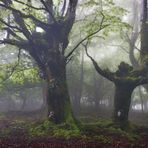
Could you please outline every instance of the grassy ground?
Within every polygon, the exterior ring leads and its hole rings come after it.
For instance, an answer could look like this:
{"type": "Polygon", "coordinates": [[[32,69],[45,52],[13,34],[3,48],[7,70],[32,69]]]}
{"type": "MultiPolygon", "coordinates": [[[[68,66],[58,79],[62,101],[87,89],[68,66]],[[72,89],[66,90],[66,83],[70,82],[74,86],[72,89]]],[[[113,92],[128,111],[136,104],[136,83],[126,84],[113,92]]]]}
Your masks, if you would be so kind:
{"type": "Polygon", "coordinates": [[[145,126],[140,126],[132,125],[125,131],[121,130],[118,126],[113,124],[110,120],[95,119],[84,117],[79,118],[83,123],[81,126],[81,130],[77,129],[73,127],[69,124],[62,124],[57,126],[43,119],[32,118],[32,116],[28,116],[18,115],[20,116],[12,115],[14,116],[6,115],[7,116],[1,115],[0,120],[0,148],[133,148],[148,148],[148,128],[145,126]]]}

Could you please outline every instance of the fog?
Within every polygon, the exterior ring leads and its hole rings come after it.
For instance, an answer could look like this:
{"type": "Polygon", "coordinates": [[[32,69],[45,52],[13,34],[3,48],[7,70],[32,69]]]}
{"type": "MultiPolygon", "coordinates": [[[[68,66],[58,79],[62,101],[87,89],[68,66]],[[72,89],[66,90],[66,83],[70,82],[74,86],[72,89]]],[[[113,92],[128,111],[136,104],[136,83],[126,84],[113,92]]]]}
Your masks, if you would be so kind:
{"type": "MultiPolygon", "coordinates": [[[[25,51],[21,52],[21,62],[16,70],[12,73],[10,72],[14,68],[8,65],[10,64],[15,65],[18,54],[18,50],[14,46],[2,45],[0,51],[1,82],[0,97],[0,114],[9,114],[16,115],[21,113],[28,116],[27,112],[31,113],[36,111],[42,113],[42,117],[46,116],[46,112],[47,108],[44,91],[45,82],[40,79],[38,75],[38,71],[36,63],[34,61],[25,51]],[[35,67],[34,73],[29,71],[35,67]]],[[[67,76],[68,88],[71,100],[71,105],[75,114],[77,118],[90,118],[88,117],[111,119],[114,103],[114,84],[105,78],[99,75],[94,68],[90,60],[85,53],[83,46],[79,46],[74,55],[74,56],[67,66],[67,76]]],[[[127,29],[123,29],[111,32],[107,32],[108,35],[104,38],[103,31],[98,34],[98,36],[103,36],[103,37],[96,37],[93,42],[88,49],[89,54],[94,58],[103,69],[109,69],[114,72],[118,67],[121,61],[124,61],[131,64],[129,54],[130,48],[126,39],[126,35],[130,38],[135,30],[134,29],[140,28],[141,22],[140,23],[141,17],[140,13],[141,11],[141,7],[138,1],[132,0],[128,0],[126,1],[115,1],[116,5],[128,10],[124,15],[120,15],[121,20],[132,25],[127,29]],[[140,14],[135,17],[135,13],[140,14]],[[135,6],[138,9],[134,10],[135,6]],[[134,22],[136,18],[136,25],[134,22]]],[[[148,120],[145,120],[147,116],[148,112],[148,94],[146,89],[142,86],[137,87],[132,94],[132,99],[131,103],[129,120],[137,123],[138,124],[147,124],[148,120]]],[[[80,40],[81,36],[86,35],[82,29],[81,34],[77,35],[78,33],[78,27],[77,23],[76,23],[70,36],[71,36],[69,49],[73,47],[80,40]]],[[[77,15],[77,20],[83,19],[85,15],[90,14],[93,10],[92,8],[91,11],[87,11],[88,9],[79,8],[82,16],[77,15]]],[[[139,37],[137,37],[135,44],[136,48],[140,48],[139,37]]],[[[42,32],[43,30],[38,27],[36,29],[37,32],[42,32]]],[[[135,49],[134,54],[138,57],[139,52],[135,49]]],[[[83,24],[79,27],[82,28],[83,24]]],[[[39,119],[41,116],[39,113],[39,119]]]]}

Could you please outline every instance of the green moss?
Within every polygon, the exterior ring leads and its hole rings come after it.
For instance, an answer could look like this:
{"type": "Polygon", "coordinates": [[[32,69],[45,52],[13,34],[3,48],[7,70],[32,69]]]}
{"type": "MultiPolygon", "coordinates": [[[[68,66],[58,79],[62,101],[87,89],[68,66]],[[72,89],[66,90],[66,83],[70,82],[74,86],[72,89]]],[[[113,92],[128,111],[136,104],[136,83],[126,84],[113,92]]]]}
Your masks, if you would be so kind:
{"type": "Polygon", "coordinates": [[[116,124],[113,125],[115,126],[112,126],[108,128],[107,127],[108,133],[113,134],[115,134],[126,138],[130,141],[132,142],[138,139],[139,137],[134,131],[135,127],[133,126],[134,127],[130,126],[130,123],[129,125],[125,130],[125,127],[123,131],[120,127],[121,126],[119,126],[116,124]]]}
{"type": "Polygon", "coordinates": [[[142,61],[144,63],[148,63],[148,55],[145,55],[142,61]]]}
{"type": "Polygon", "coordinates": [[[0,138],[5,138],[9,136],[11,132],[11,130],[9,129],[2,129],[0,133],[0,138]]]}
{"type": "MultiPolygon", "coordinates": [[[[20,120],[15,120],[11,126],[11,127],[2,130],[0,134],[0,138],[7,137],[11,136],[18,132],[22,133],[22,129],[26,131],[25,132],[30,138],[35,137],[46,137],[50,136],[58,138],[63,138],[67,139],[74,138],[78,138],[83,140],[87,142],[97,142],[105,144],[109,144],[113,142],[113,140],[114,136],[122,139],[127,139],[127,141],[129,141],[133,142],[139,138],[139,130],[144,128],[140,127],[130,124],[129,123],[129,127],[125,130],[123,130],[116,124],[115,124],[110,120],[98,120],[97,122],[86,124],[82,124],[81,129],[71,125],[70,123],[66,122],[58,125],[51,122],[47,120],[45,120],[41,122],[36,123],[32,123],[20,120]]],[[[145,132],[143,133],[147,133],[148,129],[147,129],[143,131],[145,132]]]]}
{"type": "Polygon", "coordinates": [[[69,100],[67,100],[67,102],[65,104],[65,122],[71,126],[71,128],[77,129],[77,131],[80,127],[80,122],[74,117],[70,104],[69,100]]]}
{"type": "Polygon", "coordinates": [[[100,119],[100,120],[96,122],[97,126],[104,127],[109,127],[113,125],[113,122],[110,120],[106,120],[100,119]]]}
{"type": "Polygon", "coordinates": [[[106,143],[105,141],[107,141],[107,140],[111,142],[112,141],[109,136],[106,135],[115,135],[121,137],[123,137],[132,142],[133,142],[139,138],[138,134],[135,131],[136,127],[133,125],[129,123],[129,125],[126,129],[122,130],[120,126],[117,124],[116,124],[110,120],[100,120],[94,123],[84,124],[83,123],[83,127],[82,129],[83,135],[86,135],[86,139],[87,137],[88,139],[91,134],[91,138],[89,139],[96,139],[98,136],[98,140],[101,142],[106,143]],[[109,138],[110,140],[106,139],[109,138]]]}
{"type": "Polygon", "coordinates": [[[51,122],[47,120],[46,119],[43,123],[35,125],[37,124],[34,125],[31,125],[28,127],[29,135],[34,137],[35,136],[44,136],[48,135],[50,131],[49,130],[49,129],[52,130],[55,128],[54,124],[51,122]]]}
{"type": "Polygon", "coordinates": [[[59,129],[55,129],[53,133],[53,136],[58,137],[62,137],[68,139],[74,137],[80,137],[80,131],[78,130],[73,130],[59,129]]]}
{"type": "Polygon", "coordinates": [[[43,124],[35,125],[31,126],[29,129],[30,136],[50,136],[48,135],[56,137],[62,137],[67,139],[71,137],[76,137],[80,136],[80,131],[77,127],[76,129],[75,126],[71,126],[71,124],[65,123],[64,123],[57,125],[47,120],[42,123],[43,124]]]}
{"type": "Polygon", "coordinates": [[[112,143],[113,142],[112,138],[102,135],[98,135],[100,136],[95,136],[94,139],[102,143],[107,144],[112,143]]]}

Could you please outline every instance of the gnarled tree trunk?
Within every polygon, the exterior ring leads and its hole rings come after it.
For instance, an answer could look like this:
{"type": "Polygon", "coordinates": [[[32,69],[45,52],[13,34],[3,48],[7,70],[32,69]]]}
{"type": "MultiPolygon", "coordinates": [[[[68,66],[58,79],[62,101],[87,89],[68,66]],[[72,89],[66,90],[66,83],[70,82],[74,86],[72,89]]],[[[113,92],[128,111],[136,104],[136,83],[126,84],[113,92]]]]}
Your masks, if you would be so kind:
{"type": "Polygon", "coordinates": [[[117,84],[115,84],[115,90],[114,105],[114,110],[113,117],[114,121],[120,123],[122,126],[122,122],[124,124],[128,122],[128,115],[130,107],[131,101],[131,96],[134,89],[134,86],[129,84],[130,83],[125,84],[119,83],[117,84]]]}
{"type": "Polygon", "coordinates": [[[63,59],[58,58],[51,61],[48,66],[47,73],[47,97],[48,113],[48,117],[55,123],[60,123],[68,121],[69,122],[74,122],[75,120],[72,111],[70,101],[70,97],[68,91],[66,80],[66,61],[63,59]]]}

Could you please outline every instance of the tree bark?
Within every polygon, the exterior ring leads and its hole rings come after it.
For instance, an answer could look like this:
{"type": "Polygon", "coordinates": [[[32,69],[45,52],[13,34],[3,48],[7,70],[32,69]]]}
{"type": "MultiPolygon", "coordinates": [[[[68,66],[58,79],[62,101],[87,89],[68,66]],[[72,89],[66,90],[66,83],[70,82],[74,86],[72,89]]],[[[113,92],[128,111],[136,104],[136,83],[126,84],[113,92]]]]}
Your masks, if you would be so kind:
{"type": "Polygon", "coordinates": [[[48,111],[48,115],[49,119],[53,121],[55,123],[60,124],[58,123],[69,122],[74,122],[75,120],[75,119],[72,112],[70,101],[70,97],[68,91],[68,89],[66,81],[66,65],[64,61],[62,61],[52,65],[54,67],[51,67],[51,63],[49,66],[50,72],[47,73],[49,78],[51,79],[47,79],[47,97],[48,111]]]}
{"type": "Polygon", "coordinates": [[[134,89],[134,86],[130,85],[129,83],[125,84],[119,83],[120,84],[115,84],[115,90],[114,105],[114,109],[113,118],[115,122],[120,123],[120,125],[122,125],[128,122],[128,115],[130,107],[131,101],[131,96],[134,89]]]}
{"type": "Polygon", "coordinates": [[[148,37],[148,26],[147,22],[148,18],[148,13],[147,2],[148,4],[147,0],[143,0],[143,16],[142,20],[141,33],[141,50],[140,55],[141,53],[141,59],[143,63],[148,59],[144,59],[148,57],[146,57],[148,54],[148,49],[147,51],[148,45],[147,39],[148,37]]]}

